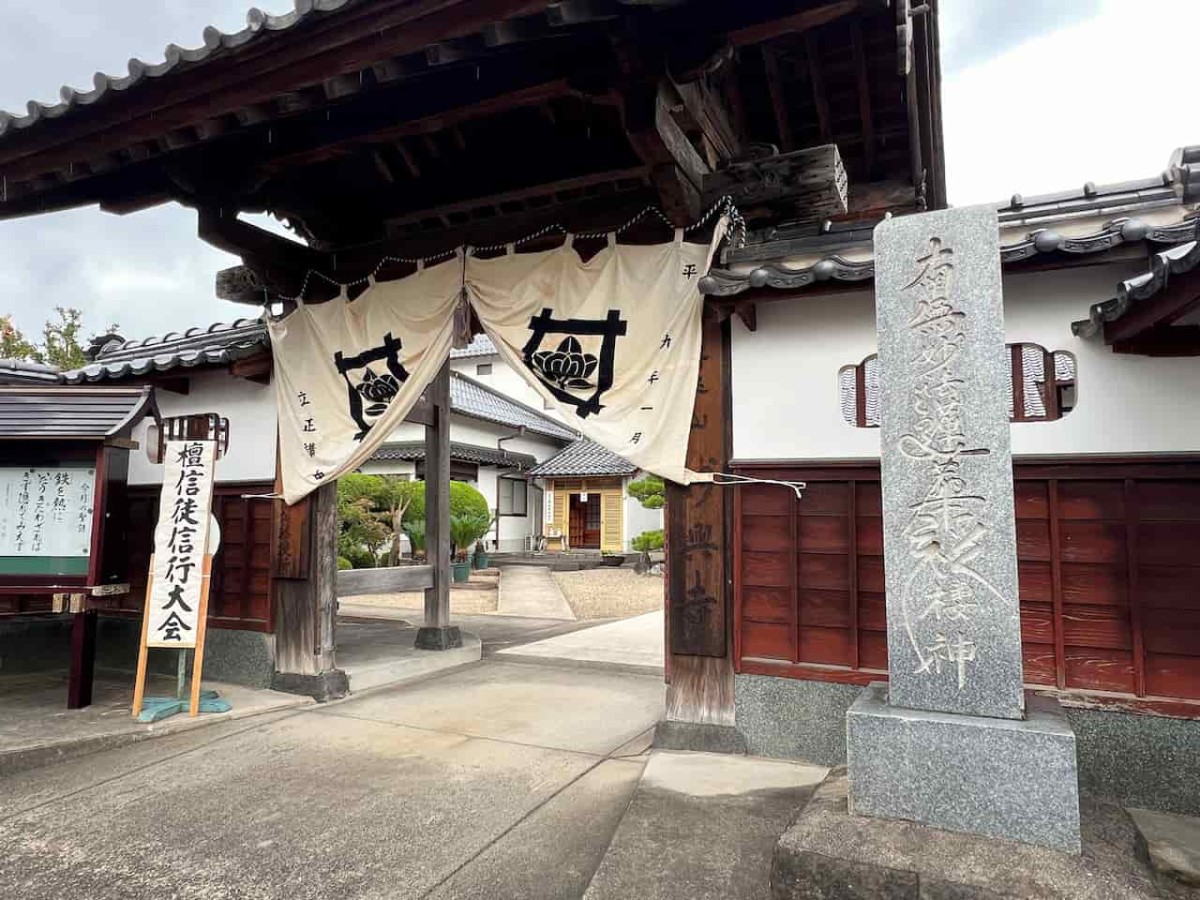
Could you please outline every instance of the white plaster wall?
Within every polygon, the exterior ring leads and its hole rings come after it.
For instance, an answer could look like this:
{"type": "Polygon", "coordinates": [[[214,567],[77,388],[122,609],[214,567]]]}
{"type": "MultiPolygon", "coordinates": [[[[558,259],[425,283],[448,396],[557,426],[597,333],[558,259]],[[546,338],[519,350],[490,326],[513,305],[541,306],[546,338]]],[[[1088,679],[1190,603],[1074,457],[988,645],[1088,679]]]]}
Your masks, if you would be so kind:
{"type": "MultiPolygon", "coordinates": [[[[1012,449],[1017,455],[1066,455],[1200,452],[1200,418],[1189,414],[1200,391],[1200,366],[1194,359],[1160,359],[1114,354],[1100,339],[1084,340],[1072,336],[1069,323],[1085,317],[1091,304],[1113,297],[1117,282],[1140,271],[1138,265],[1124,264],[1005,276],[1006,339],[1010,342],[1034,342],[1050,350],[1068,350],[1076,355],[1078,366],[1077,407],[1058,422],[1019,423],[1012,425],[1012,449]]],[[[788,459],[805,460],[878,458],[878,429],[853,428],[842,419],[836,373],[844,365],[857,363],[876,350],[873,293],[864,292],[759,304],[757,333],[749,333],[735,318],[732,341],[733,449],[735,459],[788,459]]]]}
{"type": "MultiPolygon", "coordinates": [[[[229,451],[216,465],[216,479],[218,483],[247,482],[274,482],[275,474],[277,420],[272,387],[232,376],[223,370],[195,372],[190,377],[190,393],[183,395],[163,390],[156,390],[156,399],[161,415],[168,417],[213,412],[229,418],[231,437],[229,451]]],[[[134,485],[161,485],[163,466],[149,463],[143,448],[130,454],[129,484],[134,485]]],[[[134,438],[144,449],[148,422],[144,422],[134,431],[134,438]]]]}

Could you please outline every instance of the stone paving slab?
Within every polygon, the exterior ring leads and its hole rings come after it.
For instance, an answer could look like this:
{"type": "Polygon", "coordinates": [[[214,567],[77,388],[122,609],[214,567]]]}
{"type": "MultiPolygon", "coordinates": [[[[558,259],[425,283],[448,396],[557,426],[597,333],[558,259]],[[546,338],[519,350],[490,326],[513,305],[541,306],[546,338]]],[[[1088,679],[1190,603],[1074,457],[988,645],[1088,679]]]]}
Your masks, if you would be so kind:
{"type": "Polygon", "coordinates": [[[524,900],[563,900],[581,897],[596,870],[636,788],[645,763],[644,758],[635,760],[605,760],[559,793],[428,895],[430,900],[479,900],[483,898],[510,898],[524,900]]]}
{"type": "Polygon", "coordinates": [[[896,900],[926,900],[933,897],[996,900],[1003,898],[1042,898],[1046,900],[1141,900],[1190,896],[1156,883],[1153,874],[1135,852],[1135,828],[1121,807],[1081,797],[1082,854],[1078,855],[1007,840],[950,832],[910,822],[870,818],[848,814],[846,769],[838,769],[828,777],[778,843],[772,873],[775,900],[864,900],[880,896],[896,900]]]}
{"type": "Polygon", "coordinates": [[[595,758],[579,754],[308,712],[209,744],[0,822],[0,887],[5,895],[31,900],[80,900],[165,897],[192,898],[416,898],[447,878],[525,816],[596,764],[595,758]]]}
{"type": "Polygon", "coordinates": [[[499,651],[498,656],[529,661],[554,661],[562,664],[595,665],[651,674],[662,674],[664,663],[664,612],[658,611],[596,626],[567,634],[499,651]]]}
{"type": "Polygon", "coordinates": [[[509,616],[527,616],[546,619],[575,620],[575,615],[550,574],[550,568],[542,566],[506,566],[501,569],[497,614],[509,616]]]}
{"type": "Polygon", "coordinates": [[[616,672],[563,669],[514,663],[493,663],[459,670],[431,680],[395,689],[386,689],[318,709],[319,715],[352,717],[590,754],[606,754],[649,729],[663,714],[664,687],[660,678],[616,672]]]}
{"type": "Polygon", "coordinates": [[[588,900],[767,900],[771,897],[769,875],[775,842],[828,770],[794,762],[718,754],[654,751],[606,855],[584,896],[588,900]]]}
{"type": "Polygon", "coordinates": [[[1142,809],[1128,809],[1137,830],[1137,846],[1139,852],[1155,870],[1182,883],[1200,887],[1200,818],[1142,809]]]}

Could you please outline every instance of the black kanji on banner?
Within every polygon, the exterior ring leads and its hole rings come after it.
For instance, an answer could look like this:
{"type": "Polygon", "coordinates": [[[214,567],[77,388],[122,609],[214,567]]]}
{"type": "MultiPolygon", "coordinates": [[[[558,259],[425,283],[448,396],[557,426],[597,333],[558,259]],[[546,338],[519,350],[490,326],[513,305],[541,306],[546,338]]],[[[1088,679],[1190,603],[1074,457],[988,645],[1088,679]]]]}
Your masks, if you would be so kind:
{"type": "Polygon", "coordinates": [[[589,320],[581,319],[555,320],[550,309],[545,307],[540,314],[530,319],[531,337],[523,349],[523,361],[556,398],[575,407],[577,415],[582,418],[599,412],[604,406],[599,402],[603,394],[612,387],[614,356],[617,338],[626,335],[627,321],[620,319],[620,310],[609,310],[606,319],[589,320]],[[579,338],[599,336],[601,340],[598,354],[586,352],[579,338]],[[553,350],[540,349],[547,335],[564,335],[562,339],[553,350]]]}
{"type": "Polygon", "coordinates": [[[403,343],[389,332],[384,337],[381,345],[351,357],[345,357],[340,350],[334,354],[335,366],[346,382],[350,414],[360,429],[353,439],[360,441],[367,435],[374,423],[398,394],[401,386],[408,379],[408,373],[401,364],[398,357],[403,343]],[[385,361],[387,371],[377,374],[369,364],[385,361]]]}

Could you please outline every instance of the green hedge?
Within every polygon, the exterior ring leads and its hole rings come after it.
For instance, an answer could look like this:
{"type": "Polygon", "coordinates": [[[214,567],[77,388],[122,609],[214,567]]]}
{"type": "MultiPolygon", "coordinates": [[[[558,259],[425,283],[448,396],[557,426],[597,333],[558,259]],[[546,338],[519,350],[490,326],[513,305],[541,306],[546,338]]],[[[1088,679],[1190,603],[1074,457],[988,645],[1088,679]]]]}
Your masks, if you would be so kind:
{"type": "MultiPolygon", "coordinates": [[[[487,501],[477,489],[466,483],[451,481],[450,486],[450,513],[452,519],[457,516],[470,516],[491,517],[487,501]]],[[[426,520],[424,481],[410,482],[413,487],[410,496],[410,503],[404,514],[404,522],[426,520]]]]}

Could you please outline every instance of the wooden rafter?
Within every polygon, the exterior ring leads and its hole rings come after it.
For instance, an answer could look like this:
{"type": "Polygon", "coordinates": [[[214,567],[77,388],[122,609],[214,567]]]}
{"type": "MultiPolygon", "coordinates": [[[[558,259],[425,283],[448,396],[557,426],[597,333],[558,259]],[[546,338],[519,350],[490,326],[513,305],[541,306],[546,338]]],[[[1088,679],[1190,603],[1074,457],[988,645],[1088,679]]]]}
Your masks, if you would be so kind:
{"type": "Polygon", "coordinates": [[[771,103],[779,138],[779,146],[786,152],[795,148],[795,141],[781,78],[781,69],[776,51],[768,44],[762,44],[761,50],[771,103]]]}
{"type": "Polygon", "coordinates": [[[838,0],[830,3],[798,12],[788,17],[752,25],[730,32],[728,36],[730,43],[735,47],[760,43],[783,34],[805,32],[871,6],[882,7],[881,3],[872,3],[868,0],[838,0]]]}
{"type": "Polygon", "coordinates": [[[1139,301],[1118,320],[1104,324],[1104,338],[1106,343],[1113,346],[1130,342],[1164,326],[1169,326],[1184,315],[1200,306],[1200,268],[1192,272],[1173,277],[1163,290],[1143,300],[1139,301]]]}
{"type": "Polygon", "coordinates": [[[853,65],[856,75],[859,112],[863,136],[863,151],[867,177],[869,181],[876,167],[874,126],[871,103],[869,77],[864,46],[861,22],[855,20],[850,23],[853,65]]]}
{"type": "Polygon", "coordinates": [[[741,140],[736,129],[732,115],[718,92],[712,89],[702,79],[689,83],[675,85],[676,89],[688,114],[696,124],[717,160],[722,161],[736,158],[741,153],[741,140]]]}
{"type": "Polygon", "coordinates": [[[827,94],[824,81],[824,75],[819,56],[818,45],[811,33],[805,33],[804,38],[805,53],[820,138],[824,144],[833,140],[831,117],[827,94]]]}

